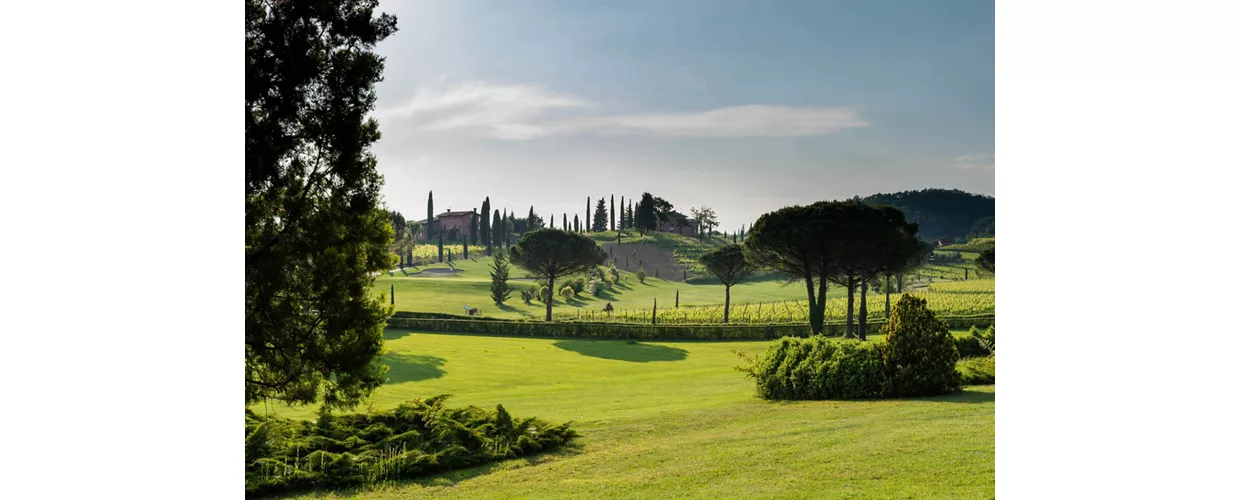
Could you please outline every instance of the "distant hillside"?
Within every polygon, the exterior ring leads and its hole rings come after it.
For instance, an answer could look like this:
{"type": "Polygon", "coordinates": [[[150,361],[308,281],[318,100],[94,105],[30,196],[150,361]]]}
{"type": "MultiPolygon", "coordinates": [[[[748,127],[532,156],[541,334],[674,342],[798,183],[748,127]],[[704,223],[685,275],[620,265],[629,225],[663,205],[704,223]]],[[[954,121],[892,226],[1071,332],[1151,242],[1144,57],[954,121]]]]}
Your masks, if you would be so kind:
{"type": "Polygon", "coordinates": [[[995,197],[970,193],[955,189],[950,190],[933,188],[916,191],[907,191],[895,193],[880,193],[860,199],[867,204],[893,206],[902,210],[908,220],[919,224],[919,234],[923,240],[932,241],[941,238],[994,237],[994,227],[995,197]]]}

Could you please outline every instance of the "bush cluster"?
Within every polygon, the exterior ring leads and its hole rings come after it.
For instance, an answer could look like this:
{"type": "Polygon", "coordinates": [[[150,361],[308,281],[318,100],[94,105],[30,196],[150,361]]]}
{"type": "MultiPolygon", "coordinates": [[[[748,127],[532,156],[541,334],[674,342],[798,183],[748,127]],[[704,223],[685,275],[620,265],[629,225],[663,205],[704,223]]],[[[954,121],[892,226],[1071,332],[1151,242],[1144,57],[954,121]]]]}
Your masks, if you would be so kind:
{"type": "Polygon", "coordinates": [[[762,358],[750,360],[751,364],[741,369],[757,380],[757,394],[764,399],[785,400],[857,399],[879,397],[883,388],[883,366],[881,353],[878,344],[852,339],[831,339],[820,335],[807,338],[783,338],[770,348],[762,358]]]}
{"type": "Polygon", "coordinates": [[[962,378],[955,368],[959,357],[946,323],[938,319],[927,309],[925,300],[906,295],[898,301],[891,319],[882,328],[887,342],[876,343],[816,336],[805,339],[785,338],[773,345],[760,358],[746,358],[748,365],[737,368],[755,379],[759,396],[768,399],[792,400],[809,399],[850,399],[884,397],[930,396],[959,390],[962,378]]]}
{"type": "Polygon", "coordinates": [[[246,409],[245,472],[247,497],[310,489],[351,487],[463,468],[557,448],[579,437],[567,424],[555,425],[533,418],[516,421],[499,405],[494,413],[474,406],[453,410],[442,405],[447,395],[424,400],[415,400],[388,411],[339,415],[321,412],[316,422],[263,417],[246,409]]]}

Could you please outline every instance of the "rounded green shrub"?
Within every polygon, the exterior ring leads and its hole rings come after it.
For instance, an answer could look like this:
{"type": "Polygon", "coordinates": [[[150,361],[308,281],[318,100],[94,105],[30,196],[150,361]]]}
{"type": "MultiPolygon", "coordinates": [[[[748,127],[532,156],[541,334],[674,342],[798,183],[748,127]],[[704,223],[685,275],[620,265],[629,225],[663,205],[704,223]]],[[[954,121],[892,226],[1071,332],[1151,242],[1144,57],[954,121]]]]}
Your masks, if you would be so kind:
{"type": "Polygon", "coordinates": [[[956,368],[960,374],[963,385],[989,385],[995,383],[995,356],[986,356],[963,359],[957,363],[956,368]]]}
{"type": "Polygon", "coordinates": [[[880,397],[883,385],[883,366],[881,352],[876,344],[853,339],[840,339],[814,336],[807,338],[784,337],[770,347],[762,357],[751,360],[751,366],[742,369],[756,379],[759,396],[765,399],[786,400],[858,399],[880,397]]]}
{"type": "Polygon", "coordinates": [[[885,380],[883,393],[888,397],[913,397],[937,395],[960,390],[961,383],[955,364],[960,358],[947,325],[928,309],[926,300],[905,294],[898,301],[889,320],[880,331],[887,336],[882,350],[885,380]]]}

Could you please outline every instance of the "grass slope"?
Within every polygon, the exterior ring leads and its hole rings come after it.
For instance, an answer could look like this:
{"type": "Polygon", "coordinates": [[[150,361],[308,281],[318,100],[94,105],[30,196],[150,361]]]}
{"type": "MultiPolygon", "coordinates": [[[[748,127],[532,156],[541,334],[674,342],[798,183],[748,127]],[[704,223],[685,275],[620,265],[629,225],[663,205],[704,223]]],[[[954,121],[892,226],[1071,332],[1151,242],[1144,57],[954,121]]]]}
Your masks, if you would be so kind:
{"type": "MultiPolygon", "coordinates": [[[[755,398],[753,382],[730,368],[738,364],[732,349],[753,354],[763,351],[768,342],[651,342],[556,340],[425,334],[393,330],[388,332],[389,383],[375,393],[375,406],[386,408],[409,398],[451,393],[450,405],[504,406],[514,413],[556,421],[573,420],[584,436],[578,446],[569,450],[441,475],[371,490],[316,493],[305,498],[356,496],[363,498],[883,498],[994,498],[994,386],[972,387],[957,395],[920,400],[771,403],[755,398]]],[[[278,410],[285,416],[310,417],[312,408],[278,410]]]]}

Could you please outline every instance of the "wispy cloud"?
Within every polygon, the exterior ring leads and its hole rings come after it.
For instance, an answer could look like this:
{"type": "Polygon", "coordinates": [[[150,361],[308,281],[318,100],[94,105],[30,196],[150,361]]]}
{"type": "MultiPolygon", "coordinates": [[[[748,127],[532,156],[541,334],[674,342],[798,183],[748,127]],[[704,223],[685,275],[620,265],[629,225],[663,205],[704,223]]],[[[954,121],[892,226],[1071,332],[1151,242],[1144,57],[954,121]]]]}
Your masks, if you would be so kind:
{"type": "Polygon", "coordinates": [[[968,170],[994,170],[995,166],[994,154],[976,154],[964,155],[956,157],[950,165],[950,167],[968,170]]]}
{"type": "Polygon", "coordinates": [[[546,135],[549,130],[544,118],[547,113],[557,110],[592,106],[589,102],[573,96],[548,92],[537,87],[517,85],[490,85],[480,82],[468,82],[446,90],[422,88],[404,105],[375,113],[381,121],[409,122],[417,129],[427,131],[457,130],[502,139],[517,140],[532,139],[546,135]]]}
{"type": "Polygon", "coordinates": [[[681,137],[790,137],[828,134],[843,129],[869,126],[850,108],[793,107],[754,105],[726,107],[694,112],[580,116],[564,116],[563,111],[588,109],[596,104],[576,96],[550,92],[537,87],[517,85],[491,85],[480,82],[469,82],[446,90],[420,89],[407,104],[375,113],[382,120],[399,126],[407,124],[422,132],[451,131],[507,140],[528,140],[553,135],[581,134],[616,135],[643,135],[681,137]]]}

